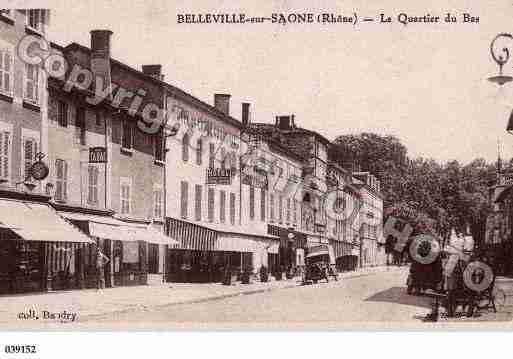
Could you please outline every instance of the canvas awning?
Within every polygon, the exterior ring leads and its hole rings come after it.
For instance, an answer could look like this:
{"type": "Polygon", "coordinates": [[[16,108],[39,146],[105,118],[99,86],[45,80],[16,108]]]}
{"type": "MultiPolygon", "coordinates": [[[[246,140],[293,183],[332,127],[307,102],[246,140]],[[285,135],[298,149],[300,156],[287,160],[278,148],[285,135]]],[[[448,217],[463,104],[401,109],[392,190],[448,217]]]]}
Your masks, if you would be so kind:
{"type": "Polygon", "coordinates": [[[159,232],[148,225],[141,224],[127,223],[112,217],[70,212],[60,212],[60,215],[72,221],[80,222],[86,224],[89,234],[94,237],[123,241],[144,241],[149,243],[170,245],[174,245],[178,243],[176,240],[159,232]]]}
{"type": "Polygon", "coordinates": [[[31,241],[58,242],[93,243],[95,242],[84,233],[61,217],[58,214],[54,209],[47,204],[6,199],[0,199],[0,226],[11,230],[24,240],[31,241]]]}

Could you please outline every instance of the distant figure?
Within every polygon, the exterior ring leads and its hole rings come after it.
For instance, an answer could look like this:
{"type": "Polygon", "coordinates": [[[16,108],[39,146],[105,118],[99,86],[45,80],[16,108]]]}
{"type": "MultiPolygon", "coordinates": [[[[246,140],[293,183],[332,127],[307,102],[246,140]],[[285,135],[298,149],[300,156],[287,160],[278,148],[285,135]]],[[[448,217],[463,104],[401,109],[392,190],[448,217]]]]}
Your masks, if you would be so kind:
{"type": "Polygon", "coordinates": [[[97,247],[96,265],[97,273],[97,290],[104,289],[105,287],[105,278],[104,269],[105,265],[109,262],[109,258],[101,252],[99,247],[97,247]]]}

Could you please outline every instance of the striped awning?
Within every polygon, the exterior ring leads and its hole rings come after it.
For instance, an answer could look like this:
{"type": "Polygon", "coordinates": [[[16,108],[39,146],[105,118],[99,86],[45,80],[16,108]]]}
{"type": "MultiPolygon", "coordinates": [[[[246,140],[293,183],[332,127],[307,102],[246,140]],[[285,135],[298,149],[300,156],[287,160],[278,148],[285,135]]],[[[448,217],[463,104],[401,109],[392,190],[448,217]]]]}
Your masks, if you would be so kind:
{"type": "Polygon", "coordinates": [[[216,247],[217,235],[218,237],[217,231],[206,228],[195,224],[172,218],[167,218],[167,226],[168,236],[177,239],[180,243],[177,245],[172,246],[169,248],[208,251],[213,251],[216,247]]]}

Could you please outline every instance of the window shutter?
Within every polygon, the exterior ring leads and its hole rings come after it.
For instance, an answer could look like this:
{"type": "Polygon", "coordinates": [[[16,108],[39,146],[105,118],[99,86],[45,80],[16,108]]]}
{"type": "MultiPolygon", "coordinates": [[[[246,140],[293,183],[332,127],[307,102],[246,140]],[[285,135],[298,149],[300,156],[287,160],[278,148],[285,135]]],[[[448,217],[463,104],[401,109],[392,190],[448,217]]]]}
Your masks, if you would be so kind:
{"type": "Polygon", "coordinates": [[[200,185],[196,185],[195,188],[195,220],[200,221],[201,221],[202,213],[202,186],[200,185]]]}
{"type": "Polygon", "coordinates": [[[63,186],[63,198],[61,199],[66,200],[67,198],[67,178],[68,166],[66,161],[62,161],[63,165],[63,180],[62,178],[63,186]]]}
{"type": "Polygon", "coordinates": [[[91,204],[96,204],[98,200],[98,174],[99,172],[97,167],[93,166],[89,166],[88,169],[88,202],[91,204]]]}
{"type": "Polygon", "coordinates": [[[230,221],[233,226],[235,223],[235,211],[236,197],[234,193],[230,193],[230,221]]]}
{"type": "Polygon", "coordinates": [[[12,57],[9,50],[0,50],[0,90],[10,94],[12,93],[11,84],[12,57]]]}
{"type": "Polygon", "coordinates": [[[214,188],[208,188],[208,218],[209,222],[214,222],[214,208],[215,200],[214,196],[215,192],[214,193],[214,188]]]}
{"type": "Polygon", "coordinates": [[[9,179],[9,158],[10,136],[10,132],[5,131],[0,133],[0,178],[9,179]]]}
{"type": "Polygon", "coordinates": [[[56,169],[56,190],[55,195],[56,199],[61,200],[62,198],[62,172],[63,174],[62,167],[62,161],[58,159],[57,159],[55,163],[56,169]]]}
{"type": "Polygon", "coordinates": [[[202,163],[203,142],[202,139],[198,139],[197,141],[196,156],[196,161],[197,165],[201,165],[202,163]]]}
{"type": "Polygon", "coordinates": [[[260,211],[261,221],[265,221],[266,219],[266,193],[265,189],[261,188],[260,193],[260,202],[261,200],[260,211]]]}
{"type": "Polygon", "coordinates": [[[255,216],[255,190],[253,186],[250,186],[249,189],[250,191],[249,196],[250,202],[249,200],[250,219],[253,220],[255,216]]]}
{"type": "Polygon", "coordinates": [[[187,203],[188,197],[188,184],[186,181],[182,181],[181,184],[181,217],[185,219],[187,218],[188,210],[187,205],[189,204],[187,203]]]}
{"type": "Polygon", "coordinates": [[[24,172],[23,174],[24,180],[30,180],[29,175],[31,166],[35,157],[35,141],[32,139],[25,139],[24,142],[24,172]]]}
{"type": "Polygon", "coordinates": [[[221,190],[220,193],[220,222],[223,223],[225,222],[226,218],[226,213],[225,209],[226,203],[226,192],[223,190],[221,190]]]}
{"type": "Polygon", "coordinates": [[[182,140],[182,160],[185,162],[187,162],[189,157],[189,135],[187,134],[185,134],[182,140]]]}

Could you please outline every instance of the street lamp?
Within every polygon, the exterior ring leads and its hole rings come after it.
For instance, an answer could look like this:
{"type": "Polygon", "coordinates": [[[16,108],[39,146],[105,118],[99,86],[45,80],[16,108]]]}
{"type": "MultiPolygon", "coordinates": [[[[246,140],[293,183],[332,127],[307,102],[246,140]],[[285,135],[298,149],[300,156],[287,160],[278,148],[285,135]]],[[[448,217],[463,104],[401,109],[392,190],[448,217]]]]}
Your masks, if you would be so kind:
{"type": "Polygon", "coordinates": [[[498,51],[496,51],[496,40],[502,39],[513,40],[513,35],[506,33],[500,33],[493,39],[490,45],[490,52],[493,59],[499,66],[499,74],[488,78],[489,82],[495,83],[501,86],[513,80],[513,76],[503,75],[502,70],[503,66],[509,61],[510,57],[510,53],[508,47],[503,47],[498,51]]]}

